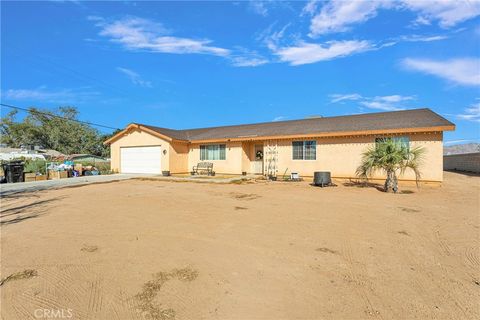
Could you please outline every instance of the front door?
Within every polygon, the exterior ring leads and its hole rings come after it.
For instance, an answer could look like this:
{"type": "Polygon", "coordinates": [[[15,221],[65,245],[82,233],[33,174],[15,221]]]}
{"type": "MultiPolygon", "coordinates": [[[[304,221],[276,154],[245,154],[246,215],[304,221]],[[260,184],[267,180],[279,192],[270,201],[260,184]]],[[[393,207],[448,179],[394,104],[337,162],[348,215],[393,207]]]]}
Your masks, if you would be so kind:
{"type": "Polygon", "coordinates": [[[263,157],[263,145],[255,145],[254,150],[254,155],[253,170],[254,174],[263,174],[263,168],[264,164],[263,157]]]}

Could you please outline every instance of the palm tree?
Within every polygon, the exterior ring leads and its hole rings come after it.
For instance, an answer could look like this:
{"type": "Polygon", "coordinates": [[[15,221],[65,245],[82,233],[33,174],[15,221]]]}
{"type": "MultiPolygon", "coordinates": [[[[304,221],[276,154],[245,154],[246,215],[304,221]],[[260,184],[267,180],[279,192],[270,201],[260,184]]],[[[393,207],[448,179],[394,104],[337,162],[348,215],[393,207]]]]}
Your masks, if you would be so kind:
{"type": "Polygon", "coordinates": [[[415,174],[417,185],[421,175],[419,168],[422,164],[422,160],[425,149],[422,147],[417,147],[410,149],[408,145],[392,138],[387,138],[377,142],[375,146],[370,148],[362,154],[361,165],[357,168],[356,175],[366,180],[376,171],[383,171],[387,176],[384,186],[384,192],[397,192],[398,188],[397,173],[403,174],[407,169],[411,169],[415,174]]]}

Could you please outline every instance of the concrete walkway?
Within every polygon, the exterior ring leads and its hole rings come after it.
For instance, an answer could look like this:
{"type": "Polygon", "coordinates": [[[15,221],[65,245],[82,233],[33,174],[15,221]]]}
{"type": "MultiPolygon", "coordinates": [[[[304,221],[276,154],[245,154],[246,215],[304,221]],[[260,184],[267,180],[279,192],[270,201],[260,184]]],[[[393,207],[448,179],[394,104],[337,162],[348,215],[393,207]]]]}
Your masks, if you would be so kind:
{"type": "Polygon", "coordinates": [[[95,183],[101,183],[117,181],[130,179],[140,177],[151,177],[155,175],[124,174],[114,174],[110,175],[86,176],[72,178],[29,182],[17,183],[8,183],[0,184],[0,196],[23,192],[29,192],[49,189],[53,189],[65,187],[85,185],[95,183]]]}
{"type": "Polygon", "coordinates": [[[132,179],[140,179],[166,181],[184,181],[210,183],[231,183],[236,181],[240,181],[244,179],[250,179],[255,176],[216,177],[196,176],[172,176],[166,177],[156,174],[113,174],[111,175],[85,176],[81,177],[31,182],[15,183],[8,183],[0,184],[0,196],[2,196],[24,192],[30,192],[49,189],[56,189],[65,187],[86,185],[90,184],[111,182],[132,179]]]}

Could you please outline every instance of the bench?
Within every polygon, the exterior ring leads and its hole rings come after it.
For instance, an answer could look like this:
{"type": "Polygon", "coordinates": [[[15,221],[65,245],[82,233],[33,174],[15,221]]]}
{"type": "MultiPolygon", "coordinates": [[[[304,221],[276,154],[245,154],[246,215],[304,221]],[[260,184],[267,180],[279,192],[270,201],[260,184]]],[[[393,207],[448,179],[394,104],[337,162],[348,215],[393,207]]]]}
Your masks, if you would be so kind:
{"type": "Polygon", "coordinates": [[[213,170],[213,163],[207,162],[201,162],[194,166],[193,166],[191,174],[193,175],[206,172],[207,175],[211,176],[215,175],[215,172],[213,170]]]}

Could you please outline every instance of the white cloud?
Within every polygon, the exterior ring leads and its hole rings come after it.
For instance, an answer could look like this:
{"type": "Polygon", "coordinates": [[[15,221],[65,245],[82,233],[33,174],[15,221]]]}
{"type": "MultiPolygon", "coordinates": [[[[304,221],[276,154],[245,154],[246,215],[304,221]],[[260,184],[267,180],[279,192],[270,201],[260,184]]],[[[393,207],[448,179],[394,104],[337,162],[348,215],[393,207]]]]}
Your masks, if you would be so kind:
{"type": "MultiPolygon", "coordinates": [[[[418,15],[413,23],[416,25],[429,25],[433,21],[438,21],[439,25],[444,28],[449,28],[480,15],[480,1],[450,0],[433,0],[429,1],[409,0],[397,0],[393,1],[381,0],[371,0],[345,1],[336,0],[324,3],[319,12],[313,16],[310,26],[310,35],[314,37],[324,34],[347,31],[355,24],[363,23],[375,17],[380,9],[408,10],[417,13],[418,15]]],[[[316,5],[308,3],[304,10],[310,13],[316,10],[316,5]]]]}
{"type": "MultiPolygon", "coordinates": [[[[289,23],[285,25],[277,31],[273,31],[273,29],[276,24],[275,22],[268,27],[257,35],[256,38],[257,41],[261,42],[270,49],[273,50],[278,47],[281,41],[284,40],[285,33],[287,29],[291,24],[292,23],[289,23]]],[[[293,39],[289,39],[290,41],[293,39]]]]}
{"type": "Polygon", "coordinates": [[[269,63],[269,60],[266,59],[260,56],[235,56],[231,58],[232,64],[233,66],[240,67],[254,67],[262,65],[269,63]]]}
{"type": "Polygon", "coordinates": [[[299,65],[312,63],[339,58],[374,49],[374,47],[370,42],[366,41],[348,40],[350,41],[332,41],[322,44],[301,42],[294,46],[284,47],[276,48],[278,47],[272,47],[273,53],[279,57],[281,61],[290,63],[290,65],[299,65]]]}
{"type": "Polygon", "coordinates": [[[2,92],[2,98],[18,101],[44,102],[55,103],[80,103],[94,98],[99,96],[99,92],[90,91],[82,89],[71,89],[49,90],[44,86],[34,89],[10,89],[2,92]]]}
{"type": "Polygon", "coordinates": [[[286,119],[284,116],[278,116],[274,118],[273,117],[272,122],[282,121],[286,119]]]}
{"type": "Polygon", "coordinates": [[[413,96],[392,95],[369,97],[365,97],[359,94],[353,93],[355,94],[333,94],[329,95],[332,103],[347,101],[357,101],[362,106],[372,109],[387,111],[393,111],[406,109],[404,103],[409,101],[417,99],[413,96]]]}
{"type": "Polygon", "coordinates": [[[132,83],[139,86],[151,88],[152,86],[151,82],[143,80],[141,76],[136,72],[130,69],[125,68],[121,67],[117,67],[116,69],[128,77],[132,83]]]}
{"type": "Polygon", "coordinates": [[[209,45],[213,42],[207,39],[197,39],[177,37],[168,35],[171,31],[165,28],[162,24],[146,19],[135,17],[129,17],[111,22],[107,22],[98,17],[90,18],[90,20],[97,21],[96,25],[101,28],[100,35],[108,38],[112,41],[123,45],[126,49],[133,50],[143,50],[161,53],[190,54],[208,54],[227,57],[230,53],[230,50],[209,45]]]}
{"type": "Polygon", "coordinates": [[[319,5],[319,0],[311,0],[306,4],[302,10],[301,16],[302,15],[312,15],[317,11],[318,3],[319,5]]]}
{"type": "Polygon", "coordinates": [[[402,36],[398,39],[400,40],[408,42],[430,42],[444,40],[449,38],[448,36],[444,35],[424,36],[426,35],[417,35],[413,34],[415,35],[408,35],[402,36]]]}
{"type": "Polygon", "coordinates": [[[331,98],[331,102],[334,103],[340,102],[342,101],[346,101],[351,100],[349,101],[355,100],[359,100],[363,98],[361,95],[355,93],[353,94],[331,94],[329,97],[331,98]]]}
{"type": "Polygon", "coordinates": [[[252,12],[261,16],[265,17],[269,16],[270,12],[271,11],[275,9],[288,9],[292,10],[292,8],[290,4],[286,1],[270,0],[249,0],[248,2],[247,9],[252,12]]]}
{"type": "MultiPolygon", "coordinates": [[[[219,56],[225,58],[230,61],[232,66],[241,67],[253,67],[263,65],[270,61],[254,52],[251,52],[242,48],[234,50],[211,46],[212,41],[206,39],[200,40],[196,39],[175,37],[171,35],[171,30],[165,28],[162,24],[149,20],[137,17],[128,17],[108,23],[104,18],[96,16],[89,16],[87,19],[94,22],[101,29],[99,35],[107,37],[112,41],[120,44],[125,48],[129,50],[147,51],[157,53],[190,54],[207,54],[219,56]]],[[[129,76],[133,83],[147,87],[151,86],[150,82],[142,80],[140,76],[133,71],[125,68],[118,68],[119,71],[129,76]]]]}
{"type": "Polygon", "coordinates": [[[404,101],[413,100],[416,98],[412,96],[390,95],[387,95],[389,96],[378,96],[374,97],[374,101],[375,100],[388,103],[396,103],[404,101]]]}
{"type": "Polygon", "coordinates": [[[432,0],[428,1],[410,0],[403,0],[402,5],[406,8],[418,13],[419,15],[416,21],[424,24],[429,24],[434,20],[438,21],[439,25],[444,28],[452,27],[462,22],[473,18],[480,15],[480,2],[476,0],[472,1],[458,0],[432,0]]]}
{"type": "Polygon", "coordinates": [[[480,85],[480,59],[476,58],[461,58],[446,60],[416,59],[414,58],[407,58],[402,61],[402,65],[408,69],[417,71],[436,76],[461,85],[472,86],[476,86],[480,85]]]}
{"type": "Polygon", "coordinates": [[[251,11],[257,14],[265,17],[268,16],[268,9],[267,9],[265,1],[251,0],[250,0],[248,6],[251,11]]]}
{"type": "Polygon", "coordinates": [[[464,110],[462,114],[457,114],[456,116],[458,119],[472,121],[476,122],[480,122],[480,102],[477,102],[472,105],[464,110]]]}
{"type": "Polygon", "coordinates": [[[382,7],[388,7],[392,5],[392,3],[387,1],[331,1],[324,4],[321,8],[319,13],[312,18],[310,28],[310,36],[315,36],[330,33],[347,31],[354,24],[365,22],[377,15],[377,10],[382,7]]]}

